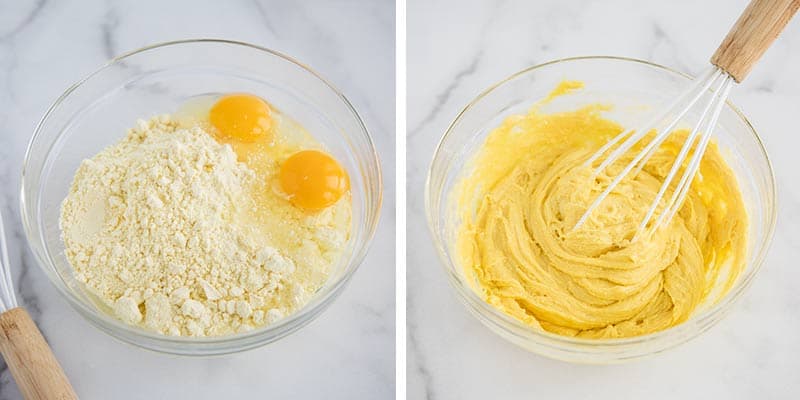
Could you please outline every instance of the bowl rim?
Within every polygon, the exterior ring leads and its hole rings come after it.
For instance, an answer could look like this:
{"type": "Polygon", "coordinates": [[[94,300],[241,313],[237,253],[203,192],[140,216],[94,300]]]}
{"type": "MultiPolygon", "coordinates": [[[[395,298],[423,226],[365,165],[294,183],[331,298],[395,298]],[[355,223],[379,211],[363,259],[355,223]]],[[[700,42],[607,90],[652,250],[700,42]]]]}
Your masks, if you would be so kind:
{"type": "MultiPolygon", "coordinates": [[[[762,266],[773,239],[777,217],[777,183],[772,162],[767,153],[763,142],[753,126],[740,109],[727,99],[726,104],[745,124],[755,140],[767,165],[769,173],[768,185],[772,193],[772,212],[766,217],[767,228],[760,246],[751,261],[752,270],[722,298],[706,310],[692,316],[682,323],[663,330],[643,335],[623,338],[597,339],[585,339],[560,335],[543,330],[538,331],[491,306],[479,296],[458,274],[453,272],[449,267],[462,268],[451,260],[445,249],[445,244],[436,231],[435,213],[439,211],[433,209],[431,197],[431,186],[433,166],[441,156],[442,146],[462,117],[487,95],[499,87],[521,76],[539,69],[561,63],[602,60],[644,65],[690,81],[696,79],[692,75],[652,62],[631,57],[604,55],[586,55],[561,58],[534,65],[518,71],[484,89],[462,109],[448,126],[437,144],[430,163],[425,181],[424,199],[427,224],[434,241],[440,261],[451,285],[473,313],[486,313],[495,325],[518,337],[522,335],[525,340],[534,340],[538,344],[557,350],[568,350],[558,345],[589,347],[594,350],[615,350],[640,344],[664,341],[668,344],[654,352],[660,352],[684,343],[708,329],[722,318],[713,318],[724,315],[749,287],[762,266]],[[666,341],[680,336],[683,340],[666,341]]],[[[489,322],[479,318],[485,325],[489,322]]]]}
{"type": "Polygon", "coordinates": [[[150,350],[188,356],[197,355],[201,356],[234,353],[262,346],[289,335],[310,322],[322,313],[342,291],[363,262],[379,225],[383,200],[383,178],[380,160],[373,139],[362,118],[347,97],[333,84],[309,66],[286,54],[258,45],[234,40],[210,38],[195,38],[159,42],[126,52],[112,58],[89,74],[72,84],[51,104],[37,123],[24,153],[20,184],[20,214],[26,238],[38,265],[45,273],[51,283],[76,311],[102,331],[126,343],[150,350]],[[340,99],[357,123],[369,149],[366,159],[374,163],[376,170],[376,182],[374,207],[365,207],[365,226],[363,243],[354,249],[353,258],[342,275],[323,292],[315,295],[302,307],[274,324],[253,329],[252,331],[230,335],[197,337],[187,336],[170,336],[146,330],[123,322],[91,307],[75,297],[66,287],[60,278],[50,269],[45,267],[53,265],[50,253],[45,245],[33,246],[40,238],[34,236],[30,208],[37,206],[26,201],[26,176],[34,144],[41,134],[42,128],[50,116],[76,89],[108,68],[118,64],[138,54],[153,50],[197,43],[206,43],[245,47],[288,61],[316,78],[340,99]],[[129,334],[162,344],[157,347],[130,340],[129,334]],[[237,342],[248,343],[241,349],[232,349],[215,345],[229,345],[237,342]],[[186,346],[180,349],[166,349],[164,345],[186,346]],[[269,340],[269,333],[282,333],[273,340],[269,340]],[[186,353],[189,345],[200,353],[186,353]],[[265,340],[257,341],[260,336],[265,340]]]}

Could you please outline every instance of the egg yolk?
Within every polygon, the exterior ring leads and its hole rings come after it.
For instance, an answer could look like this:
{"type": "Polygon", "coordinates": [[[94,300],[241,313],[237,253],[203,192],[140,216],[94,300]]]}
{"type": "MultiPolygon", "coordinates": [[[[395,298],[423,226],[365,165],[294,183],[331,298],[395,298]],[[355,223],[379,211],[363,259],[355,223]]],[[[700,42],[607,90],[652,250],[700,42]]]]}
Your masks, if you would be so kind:
{"type": "Polygon", "coordinates": [[[254,142],[267,137],[272,127],[271,111],[269,105],[259,97],[248,94],[232,94],[221,97],[212,107],[209,113],[209,121],[217,130],[222,139],[233,139],[245,142],[254,142]]]}
{"type": "Polygon", "coordinates": [[[282,190],[289,195],[290,202],[297,207],[308,210],[320,210],[336,203],[349,189],[349,177],[340,164],[328,154],[315,150],[305,150],[296,153],[289,157],[281,166],[279,174],[279,179],[282,190]]]}

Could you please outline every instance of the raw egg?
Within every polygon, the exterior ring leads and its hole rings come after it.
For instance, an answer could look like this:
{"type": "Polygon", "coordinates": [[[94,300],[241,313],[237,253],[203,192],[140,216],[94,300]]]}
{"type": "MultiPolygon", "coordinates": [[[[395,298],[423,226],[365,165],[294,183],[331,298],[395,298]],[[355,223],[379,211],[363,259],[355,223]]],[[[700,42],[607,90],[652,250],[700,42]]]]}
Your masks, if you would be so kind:
{"type": "Polygon", "coordinates": [[[267,138],[273,125],[270,107],[265,101],[256,96],[248,94],[232,94],[221,97],[211,108],[209,114],[209,121],[217,130],[221,138],[238,140],[244,142],[254,142],[267,138]]]}
{"type": "Polygon", "coordinates": [[[296,153],[289,157],[281,166],[279,176],[281,188],[289,197],[290,202],[297,207],[308,210],[319,210],[335,204],[349,189],[349,177],[341,165],[329,155],[321,151],[315,150],[305,150],[296,153]]]}

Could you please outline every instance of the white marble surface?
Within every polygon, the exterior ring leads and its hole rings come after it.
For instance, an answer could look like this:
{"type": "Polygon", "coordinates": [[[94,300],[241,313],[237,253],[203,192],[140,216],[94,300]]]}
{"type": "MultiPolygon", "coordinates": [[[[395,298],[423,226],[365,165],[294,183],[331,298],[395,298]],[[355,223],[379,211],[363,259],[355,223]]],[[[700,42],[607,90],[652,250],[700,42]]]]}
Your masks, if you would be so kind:
{"type": "MultiPolygon", "coordinates": [[[[10,238],[11,261],[18,297],[35,317],[82,399],[281,398],[386,399],[394,395],[394,145],[394,3],[390,1],[293,2],[275,1],[102,1],[0,1],[0,202],[10,238]],[[211,359],[192,359],[159,355],[123,344],[94,329],[62,300],[35,263],[23,237],[18,210],[18,188],[23,153],[34,126],[46,109],[67,86],[97,68],[111,56],[159,41],[199,37],[213,37],[247,41],[293,55],[324,75],[349,97],[371,130],[383,162],[385,211],[370,253],[342,296],[320,317],[299,332],[275,344],[241,354],[211,359]]],[[[21,397],[4,364],[0,369],[0,399],[16,399],[21,397]]]]}
{"type": "Polygon", "coordinates": [[[466,312],[449,287],[431,243],[424,219],[422,192],[424,176],[437,141],[460,109],[484,88],[522,68],[545,61],[575,55],[620,55],[646,59],[693,73],[699,72],[744,5],[746,0],[673,1],[667,2],[624,0],[598,1],[506,1],[408,0],[408,212],[408,399],[530,399],[534,398],[683,399],[795,399],[800,398],[800,301],[800,272],[795,263],[800,257],[800,175],[796,118],[800,110],[800,20],[795,20],[748,78],[731,96],[761,133],[776,170],[779,193],[779,221],[771,250],[761,274],[727,318],[697,339],[651,359],[618,366],[582,366],[553,361],[522,351],[492,333],[466,312]]]}

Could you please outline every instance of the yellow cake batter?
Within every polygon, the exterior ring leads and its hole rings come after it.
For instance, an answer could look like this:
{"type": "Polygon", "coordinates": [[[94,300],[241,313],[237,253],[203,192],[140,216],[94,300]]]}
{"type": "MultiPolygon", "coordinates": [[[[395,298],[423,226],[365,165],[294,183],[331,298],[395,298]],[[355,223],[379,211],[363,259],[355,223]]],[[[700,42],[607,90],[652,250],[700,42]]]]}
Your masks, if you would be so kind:
{"type": "MultiPolygon", "coordinates": [[[[685,202],[674,219],[659,230],[630,242],[689,132],[676,130],[635,177],[631,173],[611,192],[582,227],[573,231],[574,225],[591,203],[638,150],[635,149],[593,180],[590,169],[581,165],[597,148],[623,130],[623,126],[602,117],[608,106],[592,105],[574,111],[546,114],[539,107],[554,98],[581,87],[580,82],[564,82],[546,99],[534,106],[527,115],[513,115],[492,131],[472,161],[471,167],[454,192],[461,224],[458,231],[457,257],[486,301],[507,314],[531,326],[562,335],[595,338],[631,337],[659,331],[686,321],[700,303],[715,301],[731,287],[745,263],[748,218],[734,173],[725,162],[716,143],[710,142],[685,202]]],[[[661,207],[672,194],[669,189],[661,207]]]]}

